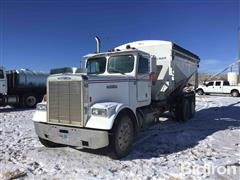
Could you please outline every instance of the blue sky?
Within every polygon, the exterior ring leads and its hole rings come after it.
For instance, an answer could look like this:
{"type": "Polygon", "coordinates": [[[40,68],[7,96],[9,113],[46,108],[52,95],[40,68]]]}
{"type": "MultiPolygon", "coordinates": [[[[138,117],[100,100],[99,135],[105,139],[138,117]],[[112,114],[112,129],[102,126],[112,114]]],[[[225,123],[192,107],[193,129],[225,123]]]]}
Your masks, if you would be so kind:
{"type": "Polygon", "coordinates": [[[127,1],[101,0],[103,1],[92,0],[86,1],[68,0],[24,0],[20,1],[14,0],[0,0],[0,62],[8,69],[17,68],[27,68],[35,70],[48,71],[52,68],[67,66],[79,66],[82,56],[95,51],[95,44],[94,35],[100,36],[102,43],[102,50],[107,50],[118,45],[132,41],[153,39],[166,40],[172,41],[193,52],[200,56],[202,60],[200,66],[201,71],[215,72],[224,68],[228,64],[232,63],[238,57],[237,46],[237,29],[240,25],[240,0],[203,0],[199,1],[183,0],[184,1],[171,0],[167,1],[155,0],[144,1],[140,0],[127,1]]]}

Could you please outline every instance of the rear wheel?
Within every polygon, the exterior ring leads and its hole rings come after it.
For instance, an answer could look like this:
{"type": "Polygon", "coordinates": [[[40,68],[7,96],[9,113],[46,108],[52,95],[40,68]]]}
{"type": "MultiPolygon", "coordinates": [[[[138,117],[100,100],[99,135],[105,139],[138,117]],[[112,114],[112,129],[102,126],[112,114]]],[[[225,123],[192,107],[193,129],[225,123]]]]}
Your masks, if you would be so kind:
{"type": "Polygon", "coordinates": [[[188,98],[183,98],[182,101],[177,104],[174,111],[174,119],[179,122],[184,122],[188,120],[193,112],[191,112],[193,107],[190,106],[190,102],[188,98]]]}
{"type": "Polygon", "coordinates": [[[195,100],[195,96],[193,96],[189,99],[190,103],[190,118],[194,117],[195,115],[196,109],[195,111],[196,104],[195,100]]]}
{"type": "Polygon", "coordinates": [[[234,97],[238,97],[239,96],[239,92],[236,90],[235,90],[231,92],[231,95],[234,97]]]}
{"type": "Polygon", "coordinates": [[[190,112],[191,114],[189,99],[186,99],[186,97],[183,101],[183,110],[181,120],[183,121],[187,121],[190,117],[190,112]]]}
{"type": "Polygon", "coordinates": [[[128,115],[123,115],[116,119],[116,123],[113,128],[113,133],[111,137],[110,138],[111,148],[114,154],[113,158],[118,159],[119,159],[125,156],[129,153],[133,141],[134,135],[134,130],[133,123],[128,115]]]}
{"type": "Polygon", "coordinates": [[[37,97],[34,95],[27,95],[25,96],[24,97],[24,106],[28,108],[32,108],[36,107],[37,101],[37,97]]]}

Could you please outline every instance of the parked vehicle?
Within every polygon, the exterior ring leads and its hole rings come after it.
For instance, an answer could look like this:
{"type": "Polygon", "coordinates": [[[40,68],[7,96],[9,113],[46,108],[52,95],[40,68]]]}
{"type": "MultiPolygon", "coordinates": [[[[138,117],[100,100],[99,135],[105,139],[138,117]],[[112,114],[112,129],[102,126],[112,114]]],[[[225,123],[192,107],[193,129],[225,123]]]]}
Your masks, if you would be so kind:
{"type": "Polygon", "coordinates": [[[234,97],[238,97],[240,94],[240,86],[231,86],[229,82],[228,81],[216,80],[212,80],[214,81],[209,81],[204,84],[205,85],[200,85],[197,90],[197,92],[199,95],[208,94],[230,94],[234,97]]]}
{"type": "Polygon", "coordinates": [[[162,41],[154,40],[152,41],[139,41],[125,44],[115,48],[110,52],[91,54],[84,57],[83,66],[87,69],[87,73],[71,73],[51,75],[48,79],[47,86],[47,101],[37,105],[37,110],[33,118],[36,132],[42,144],[48,147],[53,147],[61,145],[76,146],[87,148],[96,149],[110,146],[116,159],[126,156],[130,149],[135,136],[141,128],[145,128],[157,122],[159,117],[166,111],[172,112],[177,121],[185,121],[194,116],[195,110],[195,93],[191,90],[186,90],[186,86],[190,78],[196,73],[200,60],[198,56],[183,48],[169,41],[162,41]]]}
{"type": "Polygon", "coordinates": [[[46,83],[48,74],[43,73],[39,72],[34,72],[28,69],[14,70],[5,71],[4,67],[0,68],[0,106],[4,106],[9,105],[16,107],[26,107],[31,108],[35,107],[37,103],[41,102],[43,96],[46,92],[46,83]]]}

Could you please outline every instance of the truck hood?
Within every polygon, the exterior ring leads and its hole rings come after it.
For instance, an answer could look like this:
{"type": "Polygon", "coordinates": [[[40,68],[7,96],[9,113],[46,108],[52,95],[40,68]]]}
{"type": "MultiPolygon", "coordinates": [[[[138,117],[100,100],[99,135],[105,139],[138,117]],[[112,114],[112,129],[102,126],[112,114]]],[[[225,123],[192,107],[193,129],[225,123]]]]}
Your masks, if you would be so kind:
{"type": "Polygon", "coordinates": [[[199,85],[198,88],[200,88],[207,87],[205,85],[199,85]]]}
{"type": "Polygon", "coordinates": [[[103,75],[87,75],[86,78],[87,76],[87,81],[91,83],[98,82],[106,82],[104,83],[111,82],[117,82],[130,81],[134,81],[135,79],[135,78],[131,76],[123,75],[122,76],[120,75],[115,76],[103,75]]]}
{"type": "Polygon", "coordinates": [[[103,83],[114,82],[127,82],[134,81],[137,79],[133,77],[128,75],[96,75],[91,75],[83,73],[76,74],[72,74],[68,73],[70,74],[63,74],[51,75],[50,78],[53,77],[58,78],[56,79],[62,78],[62,79],[70,77],[73,77],[82,76],[85,81],[89,83],[98,83],[105,82],[103,83]]]}

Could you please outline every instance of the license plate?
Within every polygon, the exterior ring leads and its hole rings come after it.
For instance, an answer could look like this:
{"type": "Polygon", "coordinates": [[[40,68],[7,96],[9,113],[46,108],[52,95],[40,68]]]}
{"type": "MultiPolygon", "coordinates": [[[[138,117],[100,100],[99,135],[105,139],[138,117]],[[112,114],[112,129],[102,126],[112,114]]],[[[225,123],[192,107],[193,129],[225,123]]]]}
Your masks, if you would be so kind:
{"type": "Polygon", "coordinates": [[[69,138],[69,134],[67,133],[59,133],[59,137],[60,137],[65,140],[67,140],[69,138]]]}

